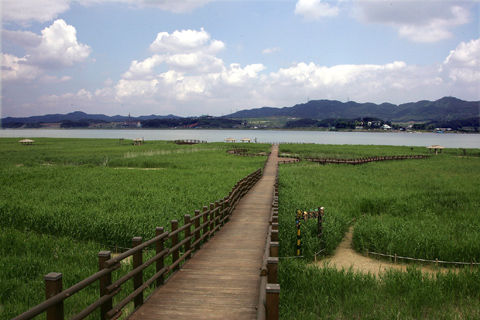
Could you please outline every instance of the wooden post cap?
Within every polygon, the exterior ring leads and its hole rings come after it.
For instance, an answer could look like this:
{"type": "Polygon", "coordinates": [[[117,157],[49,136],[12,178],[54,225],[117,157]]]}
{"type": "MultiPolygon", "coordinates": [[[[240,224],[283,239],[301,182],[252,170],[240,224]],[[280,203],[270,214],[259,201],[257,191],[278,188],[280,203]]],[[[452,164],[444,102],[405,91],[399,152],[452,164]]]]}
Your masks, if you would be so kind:
{"type": "Polygon", "coordinates": [[[270,257],[267,259],[267,263],[270,264],[278,264],[279,262],[279,258],[277,257],[270,257]]]}
{"type": "Polygon", "coordinates": [[[98,253],[98,257],[110,257],[111,253],[111,251],[102,251],[98,253]]]}
{"type": "Polygon", "coordinates": [[[62,279],[63,275],[62,273],[58,273],[52,272],[44,276],[44,280],[47,281],[56,281],[60,279],[62,279]]]}
{"type": "Polygon", "coordinates": [[[268,283],[266,286],[266,293],[280,293],[280,284],[274,284],[268,283]]]}

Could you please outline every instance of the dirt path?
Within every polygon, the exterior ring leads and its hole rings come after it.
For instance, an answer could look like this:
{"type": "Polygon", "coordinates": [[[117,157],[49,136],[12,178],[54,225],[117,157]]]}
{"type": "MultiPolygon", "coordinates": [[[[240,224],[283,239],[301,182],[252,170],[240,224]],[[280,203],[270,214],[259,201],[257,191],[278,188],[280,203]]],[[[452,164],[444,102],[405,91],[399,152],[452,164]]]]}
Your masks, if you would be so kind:
{"type": "MultiPolygon", "coordinates": [[[[352,241],[353,231],[353,227],[351,227],[345,236],[343,240],[332,256],[324,258],[314,263],[319,267],[323,267],[324,263],[329,263],[330,266],[334,266],[339,269],[348,269],[353,266],[353,270],[376,275],[378,277],[383,272],[387,270],[394,269],[406,271],[408,265],[399,263],[395,264],[384,260],[379,260],[367,257],[360,254],[353,249],[352,241]]],[[[434,268],[426,266],[416,266],[424,272],[433,273],[440,272],[444,272],[448,270],[459,270],[457,269],[434,268]]]]}

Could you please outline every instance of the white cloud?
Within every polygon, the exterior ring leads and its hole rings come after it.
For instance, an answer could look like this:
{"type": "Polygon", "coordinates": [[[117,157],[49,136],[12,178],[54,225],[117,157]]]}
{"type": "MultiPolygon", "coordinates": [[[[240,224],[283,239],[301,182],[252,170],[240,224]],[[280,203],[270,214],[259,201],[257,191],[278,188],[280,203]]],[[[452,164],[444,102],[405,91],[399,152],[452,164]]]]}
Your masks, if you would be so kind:
{"type": "Polygon", "coordinates": [[[131,80],[136,79],[150,79],[154,77],[154,68],[156,67],[165,61],[165,57],[157,54],[151,57],[146,59],[142,62],[138,62],[137,60],[132,61],[129,70],[122,75],[122,78],[131,80]]]}
{"type": "Polygon", "coordinates": [[[441,70],[447,72],[448,76],[451,80],[473,85],[479,88],[480,84],[480,38],[467,43],[463,42],[458,45],[456,49],[451,51],[449,55],[444,62],[441,70]]]}
{"type": "Polygon", "coordinates": [[[182,52],[182,53],[199,51],[200,50],[212,53],[216,53],[225,47],[223,42],[217,40],[213,41],[207,46],[211,37],[202,27],[200,31],[194,30],[189,30],[175,31],[171,34],[164,32],[159,32],[155,40],[150,46],[150,50],[157,53],[175,53],[182,52]]]}
{"type": "Polygon", "coordinates": [[[60,14],[70,9],[71,0],[2,0],[2,20],[9,22],[14,22],[25,25],[35,22],[46,22],[51,21],[56,18],[60,14]]]}
{"type": "Polygon", "coordinates": [[[70,81],[73,78],[70,76],[64,76],[60,77],[48,75],[45,75],[40,79],[43,83],[52,84],[70,81]]]}
{"type": "Polygon", "coordinates": [[[76,36],[76,31],[75,27],[68,25],[63,19],[56,20],[51,26],[41,31],[41,44],[35,47],[26,48],[28,62],[46,69],[57,69],[63,67],[71,67],[76,63],[85,61],[91,53],[91,48],[87,45],[79,43],[76,36]]]}
{"type": "Polygon", "coordinates": [[[31,82],[36,79],[39,79],[46,83],[67,81],[72,78],[67,77],[62,77],[59,79],[53,76],[44,75],[45,71],[50,70],[54,70],[72,66],[76,63],[82,62],[86,60],[90,54],[91,50],[89,46],[79,43],[76,37],[76,30],[73,26],[69,25],[63,20],[56,20],[52,25],[41,31],[42,35],[24,31],[13,31],[3,30],[2,33],[5,39],[23,47],[26,53],[24,57],[19,57],[9,54],[2,54],[2,78],[4,81],[31,82]]]}
{"type": "Polygon", "coordinates": [[[213,0],[141,0],[140,2],[135,0],[126,1],[134,4],[139,3],[140,5],[147,6],[156,7],[166,11],[177,13],[182,13],[189,12],[208,3],[213,0]]]}
{"type": "Polygon", "coordinates": [[[282,51],[280,47],[270,47],[272,48],[267,48],[262,51],[262,54],[267,54],[265,55],[271,54],[282,51]]]}
{"type": "Polygon", "coordinates": [[[298,15],[302,15],[307,20],[314,20],[319,19],[323,17],[332,17],[337,16],[339,12],[339,8],[334,6],[329,5],[328,3],[322,2],[322,0],[298,0],[296,4],[294,13],[298,15]]]}
{"type": "Polygon", "coordinates": [[[330,67],[321,66],[314,63],[298,63],[270,74],[268,84],[265,88],[265,94],[270,100],[278,102],[282,101],[293,103],[304,100],[308,97],[313,98],[321,98],[345,100],[349,98],[356,101],[386,101],[393,102],[403,95],[407,94],[412,97],[424,95],[426,88],[432,89],[441,85],[442,81],[435,68],[408,66],[405,62],[397,61],[382,65],[338,65],[330,67]]]}
{"type": "Polygon", "coordinates": [[[200,52],[195,53],[176,54],[169,56],[166,60],[167,66],[171,69],[182,72],[201,73],[207,73],[218,72],[222,69],[223,65],[223,61],[213,55],[200,52]]]}
{"type": "Polygon", "coordinates": [[[23,25],[28,25],[34,22],[46,22],[54,20],[61,14],[69,10],[72,3],[77,3],[86,6],[107,2],[114,2],[125,3],[137,7],[155,7],[159,9],[176,13],[183,13],[190,12],[196,8],[204,5],[212,0],[2,0],[2,20],[9,22],[14,22],[23,25]]]}
{"type": "Polygon", "coordinates": [[[42,40],[41,36],[32,32],[26,31],[18,31],[2,30],[2,38],[9,41],[22,47],[35,47],[40,45],[42,40]]]}
{"type": "Polygon", "coordinates": [[[27,60],[25,57],[21,58],[14,56],[14,55],[2,53],[1,66],[2,81],[9,82],[31,82],[36,79],[44,73],[38,68],[34,66],[27,64],[27,60]]]}
{"type": "Polygon", "coordinates": [[[357,7],[355,15],[359,20],[368,23],[376,23],[388,25],[398,30],[399,36],[404,37],[412,41],[419,42],[437,42],[452,37],[451,29],[457,26],[466,24],[470,21],[469,2],[455,1],[416,1],[406,0],[386,1],[372,0],[374,1],[355,0],[357,7]]]}

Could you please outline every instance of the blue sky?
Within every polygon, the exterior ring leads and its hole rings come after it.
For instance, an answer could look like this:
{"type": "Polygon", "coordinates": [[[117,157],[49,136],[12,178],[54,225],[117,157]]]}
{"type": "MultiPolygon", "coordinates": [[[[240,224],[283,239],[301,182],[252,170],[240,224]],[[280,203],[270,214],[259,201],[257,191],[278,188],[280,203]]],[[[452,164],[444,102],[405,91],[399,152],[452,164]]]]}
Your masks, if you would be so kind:
{"type": "Polygon", "coordinates": [[[315,99],[382,103],[388,102],[397,104],[421,100],[435,100],[445,96],[453,96],[466,100],[480,100],[480,1],[342,0],[338,1],[316,0],[49,0],[5,0],[1,2],[2,32],[2,108],[1,117],[37,115],[78,111],[111,115],[164,115],[195,116],[206,114],[218,116],[245,109],[289,106],[315,99]]]}

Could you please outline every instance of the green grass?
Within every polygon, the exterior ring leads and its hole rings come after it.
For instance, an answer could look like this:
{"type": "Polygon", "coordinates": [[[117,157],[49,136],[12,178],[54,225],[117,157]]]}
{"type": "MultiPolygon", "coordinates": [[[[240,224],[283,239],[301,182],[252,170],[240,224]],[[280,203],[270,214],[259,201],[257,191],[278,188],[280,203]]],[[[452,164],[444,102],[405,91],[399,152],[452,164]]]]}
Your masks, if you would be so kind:
{"type": "MultiPolygon", "coordinates": [[[[350,226],[354,226],[353,242],[356,250],[362,253],[367,250],[416,258],[451,261],[480,262],[480,157],[458,157],[456,152],[447,149],[444,154],[420,160],[389,161],[359,165],[321,165],[308,162],[280,165],[279,206],[280,257],[292,257],[295,252],[296,229],[294,220],[296,209],[308,210],[322,206],[326,208],[322,241],[316,238],[316,220],[309,220],[302,225],[302,253],[306,260],[283,258],[280,263],[281,305],[281,319],[398,319],[476,319],[480,317],[479,269],[465,270],[458,275],[452,272],[432,278],[412,268],[406,273],[392,271],[378,279],[349,270],[339,271],[329,267],[322,269],[305,265],[318,251],[331,256],[350,226]]],[[[296,145],[280,145],[281,152],[295,153],[302,157],[313,154],[343,158],[351,158],[381,155],[428,154],[427,150],[405,147],[296,145]]],[[[479,154],[479,150],[468,150],[466,154],[479,154]]]]}
{"type": "Polygon", "coordinates": [[[286,259],[281,261],[279,268],[279,276],[281,289],[280,302],[280,309],[281,319],[297,320],[320,319],[470,319],[480,319],[480,269],[471,270],[466,269],[457,274],[451,271],[443,274],[431,275],[424,273],[413,267],[409,268],[407,272],[391,271],[384,274],[378,278],[371,274],[365,274],[349,269],[338,270],[333,267],[328,266],[320,268],[314,265],[308,265],[306,261],[286,259]]]}
{"type": "MultiPolygon", "coordinates": [[[[51,271],[64,273],[64,289],[96,272],[98,267],[97,252],[104,250],[110,250],[116,246],[130,248],[132,236],[142,236],[145,240],[154,237],[155,227],[162,226],[169,230],[171,220],[178,219],[183,226],[183,216],[221,199],[227,195],[238,180],[262,167],[267,157],[240,157],[225,152],[233,147],[248,148],[250,153],[269,152],[269,145],[215,143],[192,145],[179,145],[163,141],[147,141],[145,145],[135,146],[112,139],[61,139],[37,138],[33,146],[22,146],[17,139],[0,139],[0,226],[2,233],[0,244],[1,255],[0,264],[0,319],[10,319],[44,300],[43,276],[51,271]]],[[[70,315],[81,310],[100,296],[93,288],[67,300],[66,313],[70,315]]],[[[119,277],[131,269],[131,265],[125,265],[120,272],[119,277]]],[[[130,290],[123,290],[119,297],[127,295],[130,290]]]]}

